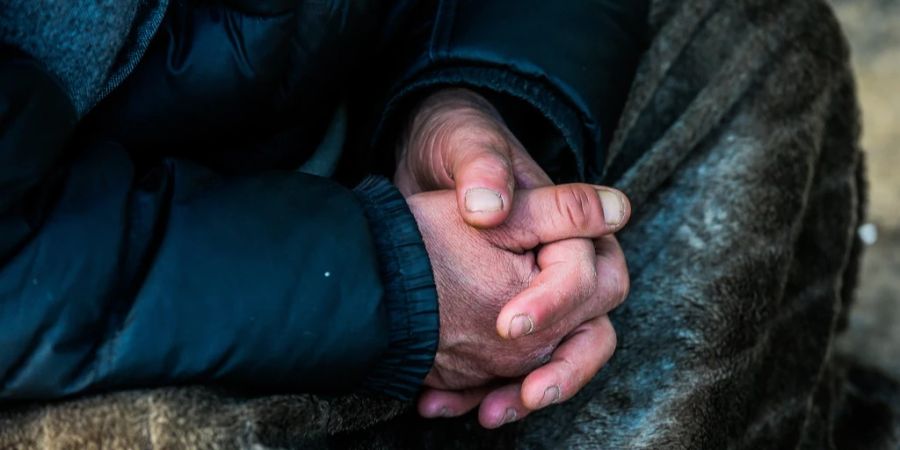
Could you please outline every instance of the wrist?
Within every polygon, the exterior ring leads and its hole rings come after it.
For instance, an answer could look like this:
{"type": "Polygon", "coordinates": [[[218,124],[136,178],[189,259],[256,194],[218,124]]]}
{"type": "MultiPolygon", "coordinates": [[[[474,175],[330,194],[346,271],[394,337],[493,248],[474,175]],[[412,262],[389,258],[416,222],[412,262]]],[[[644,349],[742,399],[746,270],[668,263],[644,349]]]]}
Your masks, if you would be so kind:
{"type": "Polygon", "coordinates": [[[372,231],[379,260],[384,288],[384,302],[390,322],[389,346],[382,358],[371,371],[364,383],[365,389],[382,393],[405,400],[413,397],[420,388],[426,375],[433,365],[439,337],[439,320],[437,295],[430,261],[414,218],[401,194],[386,179],[379,177],[367,177],[354,191],[361,200],[372,231]]]}

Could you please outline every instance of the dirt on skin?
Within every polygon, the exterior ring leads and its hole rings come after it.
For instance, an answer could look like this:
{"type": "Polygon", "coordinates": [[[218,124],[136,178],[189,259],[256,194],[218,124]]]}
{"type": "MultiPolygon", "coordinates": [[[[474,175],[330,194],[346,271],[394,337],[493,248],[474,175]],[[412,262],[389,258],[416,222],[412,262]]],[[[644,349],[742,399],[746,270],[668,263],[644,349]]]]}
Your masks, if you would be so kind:
{"type": "Polygon", "coordinates": [[[862,145],[866,154],[869,178],[870,200],[868,222],[874,224],[878,232],[878,240],[865,251],[859,289],[847,332],[838,343],[838,352],[852,354],[856,360],[878,367],[900,380],[900,0],[832,0],[832,3],[850,41],[859,97],[863,113],[863,134],[862,145]]]}

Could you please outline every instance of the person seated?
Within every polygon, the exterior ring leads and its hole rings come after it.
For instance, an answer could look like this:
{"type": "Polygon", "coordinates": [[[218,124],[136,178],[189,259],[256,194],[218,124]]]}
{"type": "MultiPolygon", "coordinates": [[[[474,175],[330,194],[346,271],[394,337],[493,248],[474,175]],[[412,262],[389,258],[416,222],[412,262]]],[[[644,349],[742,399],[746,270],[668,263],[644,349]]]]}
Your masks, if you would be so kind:
{"type": "Polygon", "coordinates": [[[553,180],[575,181],[599,170],[640,53],[646,2],[547,3],[457,2],[452,17],[446,2],[334,2],[332,10],[313,2],[74,2],[48,9],[40,2],[7,1],[2,22],[0,172],[0,296],[0,400],[55,399],[113,390],[189,384],[214,384],[261,393],[338,393],[364,389],[410,400],[421,392],[419,411],[427,417],[459,416],[480,405],[481,424],[493,428],[572,397],[610,358],[617,342],[608,315],[628,294],[625,258],[614,236],[631,214],[626,196],[613,188],[589,184],[554,184],[553,180]],[[543,14],[554,14],[580,24],[577,32],[524,40],[543,14]],[[342,145],[328,145],[329,127],[344,125],[342,145]],[[53,21],[67,24],[64,44],[53,21]],[[324,169],[312,167],[320,158],[333,159],[324,169]],[[504,23],[511,10],[529,11],[504,23]]]}
{"type": "Polygon", "coordinates": [[[330,1],[0,0],[0,331],[0,448],[51,446],[337,448],[856,448],[896,448],[900,385],[835,357],[835,340],[853,297],[862,245],[856,232],[865,215],[865,174],[853,77],[846,43],[827,0],[735,1],[330,1]],[[414,398],[426,417],[469,416],[429,421],[408,410],[414,398]]]}

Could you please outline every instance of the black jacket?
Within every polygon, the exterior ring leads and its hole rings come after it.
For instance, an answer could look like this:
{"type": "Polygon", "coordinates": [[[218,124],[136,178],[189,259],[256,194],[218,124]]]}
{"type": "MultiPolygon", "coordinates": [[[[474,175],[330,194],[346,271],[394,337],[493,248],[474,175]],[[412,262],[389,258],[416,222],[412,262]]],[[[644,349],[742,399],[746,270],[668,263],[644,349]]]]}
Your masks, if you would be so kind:
{"type": "Polygon", "coordinates": [[[647,2],[514,0],[413,2],[268,0],[234,1],[172,2],[139,65],[85,117],[80,117],[52,65],[8,44],[0,57],[0,399],[51,398],[101,390],[200,382],[271,391],[344,392],[361,386],[403,398],[413,396],[431,366],[438,338],[437,300],[429,262],[418,229],[401,195],[382,177],[369,177],[350,189],[365,173],[391,174],[393,143],[411,105],[429,91],[448,85],[476,88],[494,100],[541,163],[559,177],[600,176],[604,149],[624,100],[642,45],[647,2]],[[343,118],[343,154],[335,167],[315,176],[293,170],[308,161],[337,117],[343,118]]]}

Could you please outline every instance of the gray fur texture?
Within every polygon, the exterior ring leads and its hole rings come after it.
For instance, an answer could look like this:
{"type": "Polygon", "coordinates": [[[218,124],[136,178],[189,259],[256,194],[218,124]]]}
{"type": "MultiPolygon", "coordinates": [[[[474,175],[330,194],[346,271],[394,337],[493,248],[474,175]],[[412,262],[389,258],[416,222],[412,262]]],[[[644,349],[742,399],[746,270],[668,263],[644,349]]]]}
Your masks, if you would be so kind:
{"type": "Polygon", "coordinates": [[[86,448],[92,445],[141,448],[628,448],[648,449],[895,448],[900,444],[900,396],[897,384],[834,359],[832,348],[855,285],[859,245],[854,233],[864,212],[865,187],[859,140],[859,115],[846,44],[829,6],[822,0],[660,0],[653,3],[651,23],[655,36],[642,62],[612,147],[606,180],[627,192],[633,201],[635,216],[621,236],[634,284],[628,301],[613,314],[620,342],[616,355],[593,382],[572,400],[494,432],[479,429],[473,417],[441,421],[418,420],[406,405],[362,397],[327,399],[310,396],[243,398],[198,387],[118,393],[54,404],[19,406],[0,415],[0,447],[86,448]]]}

